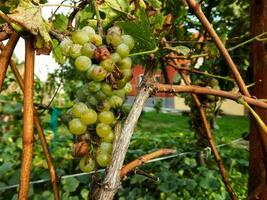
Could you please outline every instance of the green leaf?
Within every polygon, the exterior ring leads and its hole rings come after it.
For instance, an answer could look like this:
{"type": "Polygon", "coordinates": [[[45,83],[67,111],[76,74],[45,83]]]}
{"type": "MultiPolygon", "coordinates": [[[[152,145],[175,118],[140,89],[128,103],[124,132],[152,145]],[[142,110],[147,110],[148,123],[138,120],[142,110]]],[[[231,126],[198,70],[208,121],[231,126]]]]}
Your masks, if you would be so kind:
{"type": "Polygon", "coordinates": [[[54,21],[53,19],[53,24],[56,30],[60,32],[62,32],[66,30],[68,26],[68,17],[62,14],[56,14],[55,17],[54,21]]]}
{"type": "Polygon", "coordinates": [[[63,189],[67,192],[74,192],[77,188],[79,186],[79,182],[76,178],[72,177],[68,178],[67,178],[62,181],[63,185],[63,189]]]}
{"type": "Polygon", "coordinates": [[[162,4],[159,0],[145,0],[145,2],[146,2],[154,8],[161,8],[162,4]]]}
{"type": "Polygon", "coordinates": [[[178,46],[174,47],[166,47],[164,48],[175,52],[186,56],[187,55],[190,53],[190,49],[188,47],[184,46],[178,46]]]}
{"type": "Polygon", "coordinates": [[[137,20],[131,21],[122,21],[115,23],[121,28],[122,28],[125,33],[130,35],[134,38],[136,43],[135,46],[135,50],[139,51],[143,51],[152,50],[156,48],[156,41],[152,32],[148,18],[144,9],[141,9],[138,14],[139,18],[137,20]]]}
{"type": "Polygon", "coordinates": [[[21,1],[16,9],[11,12],[13,13],[8,15],[8,16],[14,23],[18,24],[36,36],[36,40],[38,40],[37,49],[37,54],[49,54],[52,48],[52,42],[49,33],[50,28],[48,24],[46,23],[42,17],[40,7],[33,4],[29,1],[21,1]]]}
{"type": "Polygon", "coordinates": [[[55,57],[56,62],[58,62],[60,64],[64,64],[66,62],[65,58],[60,49],[59,43],[58,40],[54,39],[52,40],[53,54],[54,59],[55,57]]]}

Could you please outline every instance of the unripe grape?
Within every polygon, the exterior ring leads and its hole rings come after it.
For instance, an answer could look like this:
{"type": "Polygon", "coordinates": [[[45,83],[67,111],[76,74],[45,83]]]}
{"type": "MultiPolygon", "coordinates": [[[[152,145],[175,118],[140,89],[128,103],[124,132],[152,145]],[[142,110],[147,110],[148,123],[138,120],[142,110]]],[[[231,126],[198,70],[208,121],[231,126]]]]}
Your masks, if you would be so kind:
{"type": "Polygon", "coordinates": [[[119,61],[119,68],[122,69],[131,69],[132,63],[132,62],[131,58],[127,57],[123,58],[123,59],[119,61]]]}
{"type": "Polygon", "coordinates": [[[92,63],[91,59],[89,57],[85,56],[80,56],[75,59],[75,63],[74,63],[77,70],[82,71],[87,71],[91,65],[92,63]]]}
{"type": "Polygon", "coordinates": [[[112,45],[114,47],[116,47],[122,43],[122,40],[121,35],[115,32],[113,32],[109,33],[106,37],[106,40],[107,44],[112,45]]]}
{"type": "Polygon", "coordinates": [[[121,59],[120,55],[119,54],[115,52],[116,53],[112,53],[111,55],[111,59],[114,61],[112,62],[118,63],[121,59]]]}
{"type": "Polygon", "coordinates": [[[111,131],[111,127],[108,125],[103,123],[99,123],[96,127],[96,132],[99,137],[107,137],[111,131]]]}
{"type": "Polygon", "coordinates": [[[122,35],[122,39],[123,43],[124,43],[128,46],[130,50],[133,49],[133,48],[135,44],[135,42],[132,36],[128,35],[122,35]]]}
{"type": "Polygon", "coordinates": [[[112,143],[115,137],[115,135],[113,131],[112,131],[105,137],[101,138],[101,141],[104,142],[112,143]]]}
{"type": "Polygon", "coordinates": [[[99,101],[104,101],[107,97],[100,89],[97,93],[96,91],[95,98],[99,101]]]}
{"type": "Polygon", "coordinates": [[[114,93],[114,91],[113,91],[111,86],[110,85],[106,83],[102,83],[101,88],[101,90],[104,94],[108,96],[112,96],[114,93]]]}
{"type": "Polygon", "coordinates": [[[132,85],[129,81],[128,83],[126,83],[125,87],[123,89],[127,95],[128,94],[131,93],[133,88],[132,89],[132,85]]]}
{"type": "Polygon", "coordinates": [[[86,32],[89,36],[90,38],[90,36],[95,34],[95,30],[91,27],[90,26],[86,26],[82,28],[82,31],[86,32]]]}
{"type": "Polygon", "coordinates": [[[123,104],[123,99],[122,98],[115,95],[113,96],[109,99],[110,104],[112,108],[117,108],[122,106],[123,104]]]}
{"type": "Polygon", "coordinates": [[[129,56],[130,51],[129,47],[125,44],[124,43],[120,44],[116,49],[116,52],[123,58],[127,57],[128,56],[129,56]]]}
{"type": "Polygon", "coordinates": [[[89,173],[87,172],[89,172],[93,171],[95,168],[95,161],[91,158],[87,156],[86,156],[82,158],[81,159],[79,163],[79,166],[81,170],[81,171],[89,173]]]}
{"type": "Polygon", "coordinates": [[[81,56],[81,50],[82,46],[78,44],[72,44],[69,50],[69,53],[70,57],[74,58],[74,59],[80,56],[81,56]]]}
{"type": "Polygon", "coordinates": [[[97,113],[92,109],[88,109],[87,111],[83,112],[83,114],[81,116],[81,120],[83,124],[88,125],[94,124],[97,120],[97,113]]]}
{"type": "Polygon", "coordinates": [[[96,160],[99,166],[104,167],[106,167],[108,164],[110,160],[110,155],[106,153],[100,153],[96,155],[96,160]]]}
{"type": "Polygon", "coordinates": [[[100,35],[96,34],[92,35],[90,38],[90,42],[94,44],[94,45],[98,47],[98,46],[102,45],[102,37],[100,35]]]}
{"type": "Polygon", "coordinates": [[[112,144],[107,142],[101,142],[98,148],[98,152],[101,153],[105,153],[110,154],[112,151],[112,144]]]}
{"type": "Polygon", "coordinates": [[[132,76],[132,71],[129,69],[122,69],[121,72],[123,73],[124,77],[124,78],[127,82],[131,80],[133,75],[132,76]]]}
{"type": "Polygon", "coordinates": [[[99,65],[94,64],[93,63],[87,71],[86,70],[85,76],[88,80],[92,80],[91,74],[93,69],[97,66],[99,65]]]}
{"type": "Polygon", "coordinates": [[[100,81],[104,80],[107,74],[107,71],[101,66],[97,66],[93,68],[91,72],[91,78],[95,81],[100,81]]]}
{"type": "Polygon", "coordinates": [[[89,92],[90,91],[91,92],[95,92],[99,91],[101,87],[101,83],[93,81],[92,81],[87,84],[89,92]]]}
{"type": "Polygon", "coordinates": [[[86,106],[87,105],[81,102],[77,102],[79,103],[74,104],[72,108],[72,110],[73,116],[78,118],[82,116],[80,115],[84,114],[82,113],[88,111],[88,107],[86,106]]]}
{"type": "Polygon", "coordinates": [[[69,56],[69,51],[73,43],[69,38],[67,38],[63,39],[63,40],[60,44],[60,49],[63,55],[68,56],[69,56]]]}
{"type": "Polygon", "coordinates": [[[219,85],[219,81],[217,79],[213,78],[209,81],[211,82],[208,84],[212,87],[214,87],[218,85],[219,85]]]}
{"type": "Polygon", "coordinates": [[[87,33],[86,32],[81,30],[78,30],[72,33],[72,41],[77,44],[81,44],[82,45],[89,41],[89,37],[87,33]]]}
{"type": "Polygon", "coordinates": [[[121,29],[117,26],[113,26],[111,27],[107,30],[107,34],[109,34],[113,32],[117,33],[117,34],[121,35],[121,29]]]}
{"type": "Polygon", "coordinates": [[[108,111],[104,111],[100,113],[99,116],[99,121],[105,124],[111,124],[115,121],[115,117],[113,113],[114,112],[108,111]]]}
{"type": "Polygon", "coordinates": [[[123,79],[118,79],[116,83],[117,83],[117,85],[118,89],[120,89],[124,88],[127,82],[126,78],[124,76],[123,79]]]}
{"type": "Polygon", "coordinates": [[[91,106],[97,106],[98,102],[96,98],[94,97],[96,96],[91,95],[87,97],[87,103],[91,106]]]}
{"type": "Polygon", "coordinates": [[[79,118],[76,118],[72,119],[69,123],[69,129],[72,134],[76,135],[80,135],[85,133],[87,128],[87,126],[83,124],[79,118]]]}
{"type": "Polygon", "coordinates": [[[114,70],[115,66],[115,64],[112,59],[108,58],[109,59],[106,59],[100,62],[100,64],[103,68],[109,72],[112,72],[114,70]]]}
{"type": "Polygon", "coordinates": [[[123,100],[125,97],[125,91],[122,87],[122,89],[119,89],[114,91],[114,95],[121,97],[123,100]]]}
{"type": "Polygon", "coordinates": [[[85,43],[82,48],[81,51],[83,55],[88,57],[92,59],[93,57],[94,59],[94,54],[96,47],[94,44],[90,43],[85,43]]]}
{"type": "Polygon", "coordinates": [[[101,112],[104,111],[109,111],[111,107],[110,102],[107,100],[102,101],[97,107],[97,110],[101,112]]]}

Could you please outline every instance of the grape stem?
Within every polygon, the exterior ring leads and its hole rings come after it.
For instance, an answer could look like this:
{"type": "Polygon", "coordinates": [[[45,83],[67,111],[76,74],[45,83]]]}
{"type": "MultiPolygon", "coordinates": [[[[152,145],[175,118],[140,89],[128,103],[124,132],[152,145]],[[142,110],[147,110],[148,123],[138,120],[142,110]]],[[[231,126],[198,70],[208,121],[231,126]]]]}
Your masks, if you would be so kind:
{"type": "Polygon", "coordinates": [[[130,57],[140,55],[151,54],[156,52],[160,49],[157,47],[152,50],[145,51],[141,52],[133,53],[129,55],[130,57]]]}
{"type": "Polygon", "coordinates": [[[102,21],[99,11],[96,1],[97,0],[92,0],[93,5],[94,7],[97,20],[98,31],[100,36],[103,37],[104,35],[102,23],[102,21]]]}

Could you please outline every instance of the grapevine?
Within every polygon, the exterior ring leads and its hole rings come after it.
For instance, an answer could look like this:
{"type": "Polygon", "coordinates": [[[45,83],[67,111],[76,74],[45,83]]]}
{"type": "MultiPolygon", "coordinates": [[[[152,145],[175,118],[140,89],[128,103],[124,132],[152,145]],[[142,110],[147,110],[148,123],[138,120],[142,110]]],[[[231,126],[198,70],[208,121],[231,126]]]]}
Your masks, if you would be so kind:
{"type": "Polygon", "coordinates": [[[106,37],[101,37],[91,26],[86,26],[79,30],[72,31],[71,38],[66,38],[61,42],[60,47],[62,53],[75,68],[85,83],[82,87],[77,90],[74,104],[71,109],[67,111],[68,127],[70,132],[76,136],[76,141],[73,147],[73,152],[74,156],[80,158],[79,166],[82,172],[89,172],[93,170],[98,166],[102,167],[106,167],[109,163],[112,150],[112,143],[114,139],[114,127],[117,121],[120,120],[120,112],[118,112],[124,103],[126,95],[132,91],[132,87],[130,83],[132,76],[131,68],[132,64],[131,58],[129,57],[130,51],[134,46],[134,39],[129,35],[123,35],[119,27],[115,26],[108,28],[106,37]]]}

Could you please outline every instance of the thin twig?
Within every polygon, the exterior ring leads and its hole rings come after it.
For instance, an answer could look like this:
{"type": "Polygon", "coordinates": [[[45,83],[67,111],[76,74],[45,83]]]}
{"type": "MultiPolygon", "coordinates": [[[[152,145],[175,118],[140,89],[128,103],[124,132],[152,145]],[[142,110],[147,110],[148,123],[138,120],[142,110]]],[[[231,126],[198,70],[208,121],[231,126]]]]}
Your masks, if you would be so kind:
{"type": "Polygon", "coordinates": [[[186,0],[191,10],[193,10],[195,14],[198,18],[206,30],[210,35],[216,45],[225,59],[229,66],[236,81],[237,85],[238,85],[240,90],[244,95],[249,96],[251,96],[250,95],[242,78],[239,72],[230,55],[222,42],[212,26],[209,22],[204,13],[202,12],[200,4],[199,4],[194,0],[186,0]]]}
{"type": "MultiPolygon", "coordinates": [[[[51,155],[49,151],[48,145],[42,128],[38,114],[38,113],[34,107],[34,120],[35,126],[37,130],[39,139],[40,139],[41,143],[44,153],[46,160],[48,164],[48,168],[50,173],[50,178],[54,193],[54,200],[59,200],[59,192],[57,182],[57,178],[54,166],[51,155]]],[[[14,74],[23,93],[24,93],[24,81],[17,68],[16,64],[11,59],[10,65],[12,70],[14,74]]]]}
{"type": "Polygon", "coordinates": [[[124,166],[123,167],[120,172],[120,176],[121,178],[125,176],[128,176],[126,175],[137,167],[142,165],[148,161],[159,157],[164,155],[175,154],[176,152],[176,150],[174,149],[161,149],[154,152],[144,155],[141,157],[131,162],[124,166]]]}
{"type": "Polygon", "coordinates": [[[98,6],[96,0],[92,0],[92,1],[95,11],[97,22],[98,32],[102,38],[104,35],[102,21],[99,11],[98,6]]]}
{"type": "Polygon", "coordinates": [[[0,92],[1,92],[4,80],[10,59],[13,53],[15,47],[19,38],[19,35],[15,32],[13,32],[7,44],[1,52],[0,59],[0,92]]]}
{"type": "Polygon", "coordinates": [[[25,50],[26,54],[25,59],[25,70],[24,81],[25,79],[24,86],[25,90],[24,91],[24,100],[23,135],[23,140],[22,159],[21,163],[20,182],[19,190],[18,199],[23,200],[28,199],[30,176],[31,167],[33,154],[34,132],[34,120],[33,101],[34,79],[34,61],[35,53],[33,45],[33,39],[28,37],[25,41],[25,50]]]}

